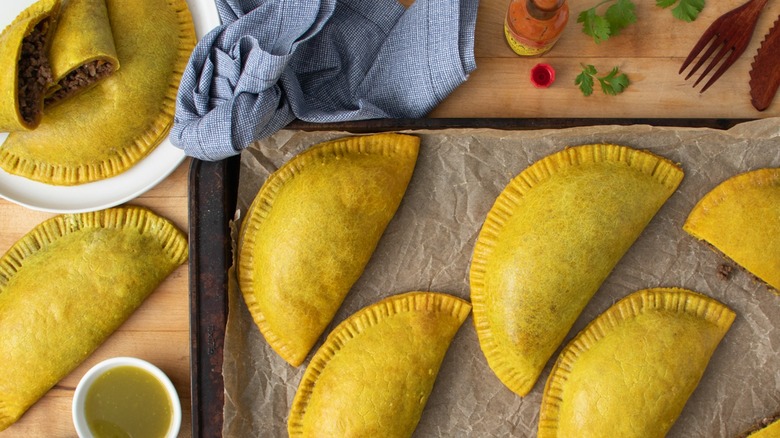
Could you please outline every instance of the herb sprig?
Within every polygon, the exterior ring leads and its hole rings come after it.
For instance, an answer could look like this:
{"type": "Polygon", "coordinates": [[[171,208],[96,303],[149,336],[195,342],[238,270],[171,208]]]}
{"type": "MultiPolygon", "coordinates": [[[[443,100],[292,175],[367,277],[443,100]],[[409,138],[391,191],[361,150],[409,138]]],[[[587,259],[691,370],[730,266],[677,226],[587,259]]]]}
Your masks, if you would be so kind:
{"type": "MultiPolygon", "coordinates": [[[[577,22],[583,25],[582,30],[585,34],[592,37],[597,44],[619,34],[621,30],[636,22],[637,20],[635,3],[631,0],[603,0],[594,6],[581,12],[578,16],[577,22]],[[599,8],[608,3],[612,3],[602,14],[598,13],[599,8]]],[[[694,21],[705,6],[706,0],[656,0],[656,6],[666,9],[673,6],[672,14],[675,18],[687,22],[694,21]]]]}
{"type": "MultiPolygon", "coordinates": [[[[705,6],[705,0],[680,0],[678,5],[672,9],[672,15],[676,18],[688,22],[694,21],[705,6]]],[[[656,5],[662,8],[667,8],[673,6],[679,0],[656,0],[656,5]]]]}
{"type": "MultiPolygon", "coordinates": [[[[576,22],[583,24],[583,32],[587,35],[591,36],[597,44],[608,39],[612,36],[618,35],[620,31],[631,24],[636,22],[635,5],[631,0],[604,0],[595,6],[580,13],[576,22]],[[607,8],[602,15],[598,14],[597,9],[604,5],[614,1],[614,3],[607,8]]],[[[669,0],[656,0],[659,1],[671,1],[669,0]]]]}
{"type": "Polygon", "coordinates": [[[625,73],[621,73],[617,65],[606,75],[598,77],[597,69],[592,65],[586,65],[582,64],[582,71],[575,79],[575,84],[579,87],[584,96],[589,96],[593,93],[594,79],[598,81],[603,92],[608,95],[616,95],[622,93],[626,87],[630,84],[629,78],[625,73]]]}

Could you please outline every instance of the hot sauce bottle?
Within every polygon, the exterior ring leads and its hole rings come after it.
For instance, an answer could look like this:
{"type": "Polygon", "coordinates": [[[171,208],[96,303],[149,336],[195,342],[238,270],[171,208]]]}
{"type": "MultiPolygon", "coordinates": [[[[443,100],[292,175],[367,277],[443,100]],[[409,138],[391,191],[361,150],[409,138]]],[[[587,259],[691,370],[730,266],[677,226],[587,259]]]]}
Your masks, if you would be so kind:
{"type": "Polygon", "coordinates": [[[538,56],[550,50],[560,36],[567,23],[569,15],[569,9],[566,0],[511,0],[504,25],[505,36],[510,46],[516,54],[523,56],[538,56]]]}

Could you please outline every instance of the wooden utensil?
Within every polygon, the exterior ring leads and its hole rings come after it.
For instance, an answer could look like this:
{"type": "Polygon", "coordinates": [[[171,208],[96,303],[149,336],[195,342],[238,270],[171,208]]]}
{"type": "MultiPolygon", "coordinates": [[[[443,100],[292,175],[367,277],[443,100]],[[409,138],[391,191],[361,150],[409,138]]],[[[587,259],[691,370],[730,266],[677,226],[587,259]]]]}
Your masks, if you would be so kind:
{"type": "Polygon", "coordinates": [[[685,69],[709,43],[709,48],[699,59],[693,68],[687,75],[685,79],[689,79],[710,57],[716,50],[720,48],[718,52],[711,60],[709,64],[693,85],[695,87],[713,68],[717,66],[724,56],[729,55],[700,91],[701,94],[708,89],[740,56],[746,48],[752,36],[759,15],[768,0],[750,0],[746,3],[724,14],[711,24],[688,55],[679,71],[680,75],[685,69]]]}
{"type": "Polygon", "coordinates": [[[780,85],[780,15],[771,29],[765,37],[752,64],[750,75],[751,102],[757,110],[763,111],[769,107],[780,85]]]}

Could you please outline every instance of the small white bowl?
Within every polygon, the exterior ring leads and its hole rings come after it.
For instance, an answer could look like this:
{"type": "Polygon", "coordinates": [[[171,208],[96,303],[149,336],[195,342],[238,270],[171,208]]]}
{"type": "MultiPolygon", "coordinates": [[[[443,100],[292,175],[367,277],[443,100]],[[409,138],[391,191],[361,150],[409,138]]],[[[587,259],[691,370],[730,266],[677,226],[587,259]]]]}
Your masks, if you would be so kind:
{"type": "Polygon", "coordinates": [[[74,425],[80,438],[95,438],[87,423],[84,411],[86,395],[93,382],[101,375],[112,368],[123,366],[131,366],[139,368],[155,376],[164,387],[171,402],[172,419],[170,428],[164,438],[176,438],[181,427],[182,413],[181,406],[177,391],[168,377],[160,369],[148,362],[141,359],[129,357],[115,357],[103,361],[95,365],[82,377],[75,390],[72,406],[72,416],[74,425]]]}

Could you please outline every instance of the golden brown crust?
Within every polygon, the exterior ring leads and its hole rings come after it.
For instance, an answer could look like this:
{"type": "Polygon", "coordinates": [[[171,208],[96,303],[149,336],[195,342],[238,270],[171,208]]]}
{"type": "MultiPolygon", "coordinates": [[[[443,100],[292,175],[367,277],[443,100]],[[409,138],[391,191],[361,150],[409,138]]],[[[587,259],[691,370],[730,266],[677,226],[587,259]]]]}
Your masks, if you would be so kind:
{"type": "Polygon", "coordinates": [[[35,131],[11,133],[0,149],[0,166],[8,172],[38,181],[56,185],[74,185],[105,179],[124,172],[150,153],[167,135],[172,123],[178,85],[195,42],[194,24],[185,0],[107,0],[107,5],[117,52],[122,68],[86,92],[62,102],[48,110],[41,124],[35,131]]]}
{"type": "Polygon", "coordinates": [[[49,56],[54,84],[47,93],[46,104],[47,106],[80,93],[93,86],[101,79],[119,69],[119,63],[105,0],[68,0],[60,14],[52,42],[49,56]]]}
{"type": "Polygon", "coordinates": [[[9,426],[52,387],[83,361],[126,320],[151,292],[177,267],[187,260],[187,239],[171,222],[141,207],[121,207],[97,212],[59,215],[41,223],[11,247],[0,260],[0,355],[5,361],[0,378],[0,431],[9,426]]]}
{"type": "Polygon", "coordinates": [[[686,232],[698,239],[706,242],[772,288],[775,293],[780,293],[780,168],[764,168],[743,173],[732,177],[724,181],[704,196],[691,211],[683,227],[686,232]]]}
{"type": "Polygon", "coordinates": [[[683,174],[680,168],[662,157],[623,146],[599,144],[568,148],[536,162],[513,179],[502,192],[489,212],[476,242],[470,272],[471,296],[474,307],[474,321],[481,347],[491,368],[504,384],[519,395],[525,395],[532,389],[542,369],[565,335],[584,306],[625,252],[682,180],[683,174]]]}
{"type": "Polygon", "coordinates": [[[295,157],[270,176],[257,195],[243,220],[239,236],[238,263],[238,279],[242,294],[256,324],[272,348],[294,367],[300,365],[363,270],[387,225],[398,207],[413,172],[420,140],[413,136],[393,134],[378,135],[349,137],[316,145],[295,157]]]}
{"type": "Polygon", "coordinates": [[[291,437],[308,436],[334,436],[347,437],[370,436],[411,436],[418,422],[437,375],[439,367],[452,338],[469,314],[471,307],[468,302],[446,294],[430,292],[409,292],[390,297],[358,311],[336,327],[314,356],[304,375],[294,398],[288,421],[288,432],[291,437]]]}
{"type": "Polygon", "coordinates": [[[546,383],[540,414],[538,438],[576,436],[632,436],[663,437],[676,420],[699,381],[714,350],[735,319],[735,313],[723,304],[709,297],[681,288],[657,288],[635,292],[616,303],[582,330],[561,352],[546,383]]]}
{"type": "MultiPolygon", "coordinates": [[[[20,98],[19,64],[22,53],[22,44],[24,40],[36,27],[39,23],[47,22],[46,46],[50,43],[52,33],[55,28],[60,6],[59,0],[39,0],[26,9],[7,26],[0,35],[0,131],[22,131],[36,128],[41,120],[44,94],[40,94],[38,108],[32,120],[26,120],[22,113],[20,98]]],[[[50,83],[51,78],[43,75],[44,87],[50,83]]],[[[47,60],[41,68],[49,71],[49,65],[47,60]]]]}

